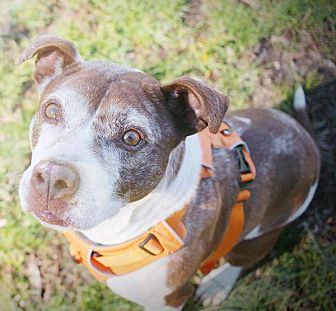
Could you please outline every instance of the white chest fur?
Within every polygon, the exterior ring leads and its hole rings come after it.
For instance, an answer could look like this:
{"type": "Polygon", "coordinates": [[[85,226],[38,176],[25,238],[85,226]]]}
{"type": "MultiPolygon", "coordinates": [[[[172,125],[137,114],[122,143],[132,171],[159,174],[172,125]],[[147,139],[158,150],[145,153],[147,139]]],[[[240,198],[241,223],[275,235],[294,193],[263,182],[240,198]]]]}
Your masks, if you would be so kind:
{"type": "Polygon", "coordinates": [[[165,308],[165,296],[171,293],[171,290],[166,284],[168,269],[169,256],[161,259],[136,271],[127,274],[123,276],[119,276],[113,277],[107,280],[107,286],[115,293],[142,306],[147,310],[161,310],[165,308]]]}

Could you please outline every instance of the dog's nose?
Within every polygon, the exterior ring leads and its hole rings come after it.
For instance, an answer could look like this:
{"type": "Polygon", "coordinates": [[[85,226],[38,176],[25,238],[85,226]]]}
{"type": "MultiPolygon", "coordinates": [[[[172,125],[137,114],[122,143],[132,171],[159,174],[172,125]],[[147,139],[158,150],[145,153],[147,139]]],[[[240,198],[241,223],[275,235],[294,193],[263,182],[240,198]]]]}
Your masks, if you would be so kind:
{"type": "Polygon", "coordinates": [[[78,187],[79,183],[79,176],[76,170],[68,165],[52,161],[41,161],[34,167],[31,181],[33,186],[37,192],[48,200],[57,199],[65,200],[71,198],[76,191],[78,187]]]}

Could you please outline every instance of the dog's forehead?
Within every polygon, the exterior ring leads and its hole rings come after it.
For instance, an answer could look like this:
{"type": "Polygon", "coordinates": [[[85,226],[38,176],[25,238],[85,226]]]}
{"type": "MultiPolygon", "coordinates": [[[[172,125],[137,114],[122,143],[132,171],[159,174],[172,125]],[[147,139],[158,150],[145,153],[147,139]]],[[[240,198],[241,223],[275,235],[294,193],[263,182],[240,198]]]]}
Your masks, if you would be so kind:
{"type": "Polygon", "coordinates": [[[106,62],[85,62],[83,63],[77,63],[71,66],[61,75],[52,81],[46,88],[41,96],[41,102],[45,101],[51,97],[55,93],[60,94],[64,91],[69,92],[69,90],[81,97],[85,99],[89,113],[93,114],[98,111],[108,113],[112,106],[122,109],[133,107],[140,110],[148,110],[152,113],[156,110],[154,103],[162,99],[159,82],[151,76],[136,69],[129,68],[106,62]]]}

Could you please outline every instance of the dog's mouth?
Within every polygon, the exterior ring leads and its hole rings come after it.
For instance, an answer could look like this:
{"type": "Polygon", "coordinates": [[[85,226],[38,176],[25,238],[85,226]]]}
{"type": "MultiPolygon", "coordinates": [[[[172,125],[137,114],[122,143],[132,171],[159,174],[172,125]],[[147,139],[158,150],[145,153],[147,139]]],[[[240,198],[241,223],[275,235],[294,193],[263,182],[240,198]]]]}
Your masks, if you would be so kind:
{"type": "Polygon", "coordinates": [[[60,227],[69,227],[71,220],[67,217],[66,212],[69,208],[69,203],[64,201],[58,200],[54,200],[48,201],[42,196],[37,194],[36,191],[32,190],[27,197],[27,201],[25,201],[26,209],[27,212],[31,212],[37,219],[42,221],[43,224],[48,225],[46,224],[54,225],[60,227]]]}
{"type": "Polygon", "coordinates": [[[44,222],[54,225],[60,226],[64,227],[69,225],[67,221],[63,218],[59,216],[52,212],[48,211],[40,210],[42,211],[35,211],[34,213],[36,217],[37,217],[44,222]]]}

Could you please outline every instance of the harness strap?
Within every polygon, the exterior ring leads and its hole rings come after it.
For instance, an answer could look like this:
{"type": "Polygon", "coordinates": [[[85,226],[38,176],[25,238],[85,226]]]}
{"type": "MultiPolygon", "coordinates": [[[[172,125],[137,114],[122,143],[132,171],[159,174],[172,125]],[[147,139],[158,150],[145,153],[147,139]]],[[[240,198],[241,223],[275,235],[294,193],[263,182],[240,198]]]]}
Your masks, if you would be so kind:
{"type": "Polygon", "coordinates": [[[128,242],[112,246],[104,246],[95,244],[91,241],[87,240],[83,235],[71,231],[63,233],[70,244],[70,252],[76,262],[84,264],[95,278],[102,282],[114,275],[122,275],[139,269],[150,263],[175,252],[183,246],[183,240],[185,239],[187,232],[182,220],[181,220],[187,207],[186,205],[182,210],[174,214],[164,221],[153,227],[140,236],[128,242]]]}
{"type": "Polygon", "coordinates": [[[246,185],[250,182],[255,179],[256,173],[255,167],[252,160],[246,144],[236,132],[232,132],[228,124],[222,123],[219,132],[221,135],[209,133],[208,128],[200,133],[203,150],[203,162],[207,168],[201,178],[207,178],[213,175],[211,168],[212,163],[211,148],[226,148],[233,151],[236,157],[240,173],[240,183],[241,189],[237,196],[235,205],[233,207],[228,222],[226,230],[224,233],[220,243],[217,247],[203,263],[200,268],[201,272],[205,275],[218,266],[221,258],[227,255],[239,241],[244,227],[244,209],[243,202],[247,201],[250,197],[250,191],[246,189],[246,185]]]}

